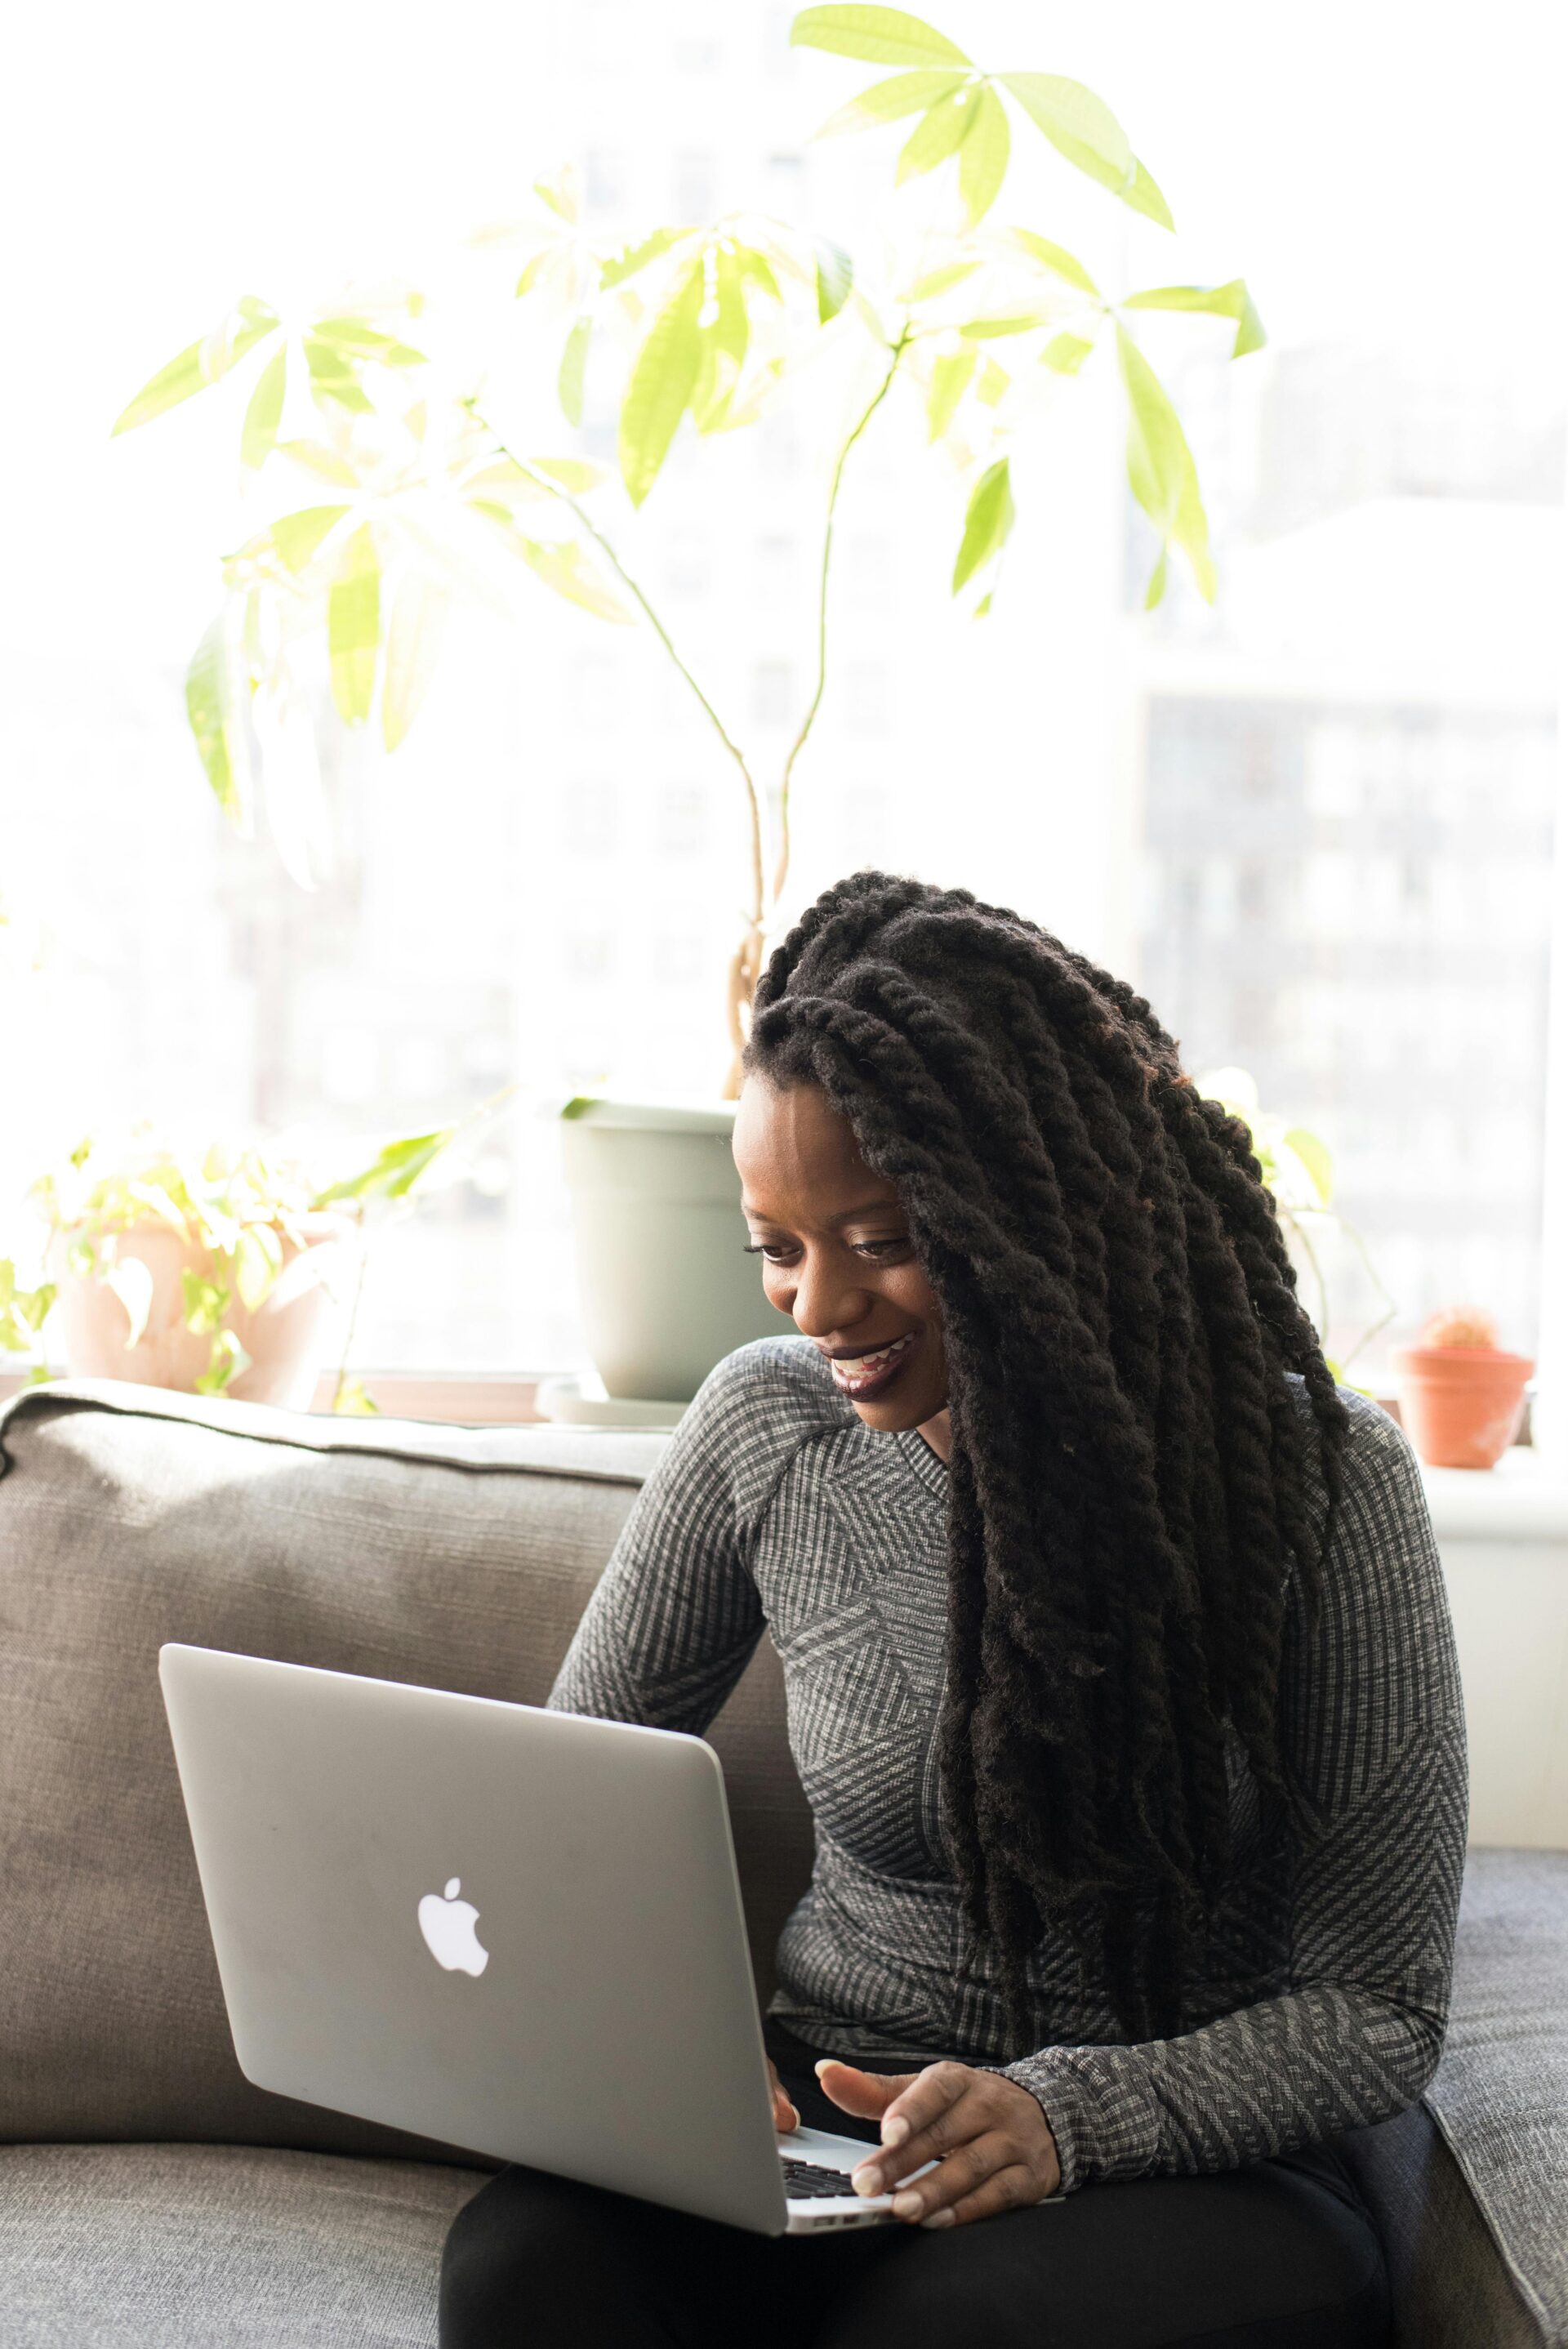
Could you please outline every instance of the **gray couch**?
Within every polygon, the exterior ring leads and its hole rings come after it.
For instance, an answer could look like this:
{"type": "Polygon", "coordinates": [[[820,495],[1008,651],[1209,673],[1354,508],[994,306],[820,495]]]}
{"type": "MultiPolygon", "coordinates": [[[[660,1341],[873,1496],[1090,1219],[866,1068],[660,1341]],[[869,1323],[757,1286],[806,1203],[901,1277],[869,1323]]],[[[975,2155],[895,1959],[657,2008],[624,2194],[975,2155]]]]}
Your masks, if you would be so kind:
{"type": "MultiPolygon", "coordinates": [[[[384,2348],[432,2342],[437,2265],[446,2228],[485,2172],[449,2151],[252,2089],[233,2062],[158,1690],[155,1651],[169,1638],[507,1698],[538,1702],[662,1437],[537,1427],[475,1432],[409,1423],[339,1423],[88,1381],[29,1391],[0,1413],[0,2341],[7,2349],[384,2348]]],[[[1491,1852],[1471,1856],[1449,2050],[1424,2106],[1347,2142],[1385,2229],[1408,2349],[1535,2349],[1568,2339],[1568,1855],[1491,1852]]],[[[784,1744],[779,1671],[761,1651],[714,1732],[727,1771],[758,1973],[766,1989],[774,1937],[810,1867],[810,1825],[784,1744]]]]}

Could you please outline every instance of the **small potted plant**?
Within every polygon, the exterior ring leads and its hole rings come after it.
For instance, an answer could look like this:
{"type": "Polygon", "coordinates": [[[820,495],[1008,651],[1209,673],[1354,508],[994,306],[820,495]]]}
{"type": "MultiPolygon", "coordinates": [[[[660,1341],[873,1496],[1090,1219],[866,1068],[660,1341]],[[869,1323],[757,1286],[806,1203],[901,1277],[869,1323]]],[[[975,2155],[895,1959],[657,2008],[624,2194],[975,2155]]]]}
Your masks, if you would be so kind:
{"type": "Polygon", "coordinates": [[[1534,1370],[1533,1361],[1499,1347],[1495,1321],[1489,1314],[1470,1306],[1436,1311],[1424,1325],[1416,1346],[1395,1350],[1392,1360],[1398,1381],[1401,1417],[1422,1460],[1429,1465],[1478,1469],[1492,1469],[1517,1436],[1523,1412],[1526,1382],[1534,1370]]]}
{"type": "Polygon", "coordinates": [[[156,1136],[146,1121],[118,1142],[84,1140],[27,1194],[47,1222],[42,1284],[24,1289],[10,1259],[0,1259],[0,1345],[12,1352],[37,1350],[28,1384],[51,1375],[41,1349],[47,1318],[69,1375],[108,1378],[301,1410],[311,1407],[335,1304],[352,1299],[331,1406],[337,1412],[372,1412],[377,1407],[346,1365],[363,1283],[370,1218],[406,1211],[438,1159],[490,1112],[493,1100],[457,1124],[387,1143],[366,1164],[334,1180],[277,1148],[251,1141],[184,1151],[156,1136]]]}

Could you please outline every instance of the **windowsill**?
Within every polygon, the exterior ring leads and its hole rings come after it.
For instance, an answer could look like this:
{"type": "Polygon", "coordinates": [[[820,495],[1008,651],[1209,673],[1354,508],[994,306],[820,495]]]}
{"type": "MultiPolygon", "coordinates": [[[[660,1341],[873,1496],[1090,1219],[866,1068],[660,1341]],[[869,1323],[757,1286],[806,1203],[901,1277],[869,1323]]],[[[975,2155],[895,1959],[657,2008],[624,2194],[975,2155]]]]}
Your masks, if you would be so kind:
{"type": "MultiPolygon", "coordinates": [[[[1421,1471],[1438,1539],[1484,1539],[1520,1543],[1568,1542],[1568,1463],[1525,1445],[1514,1445],[1492,1472],[1424,1467],[1421,1471]]],[[[535,1408],[536,1390],[550,1372],[373,1371],[359,1373],[385,1418],[473,1426],[546,1424],[535,1408]]],[[[315,1414],[329,1413],[335,1373],[323,1373],[310,1408],[315,1414]]],[[[0,1371],[0,1404],[24,1385],[24,1371],[0,1371]]]]}
{"type": "Polygon", "coordinates": [[[1525,1543],[1568,1543],[1568,1462],[1529,1446],[1514,1445],[1491,1472],[1423,1466],[1422,1471],[1435,1532],[1439,1539],[1478,1539],[1525,1543]]]}

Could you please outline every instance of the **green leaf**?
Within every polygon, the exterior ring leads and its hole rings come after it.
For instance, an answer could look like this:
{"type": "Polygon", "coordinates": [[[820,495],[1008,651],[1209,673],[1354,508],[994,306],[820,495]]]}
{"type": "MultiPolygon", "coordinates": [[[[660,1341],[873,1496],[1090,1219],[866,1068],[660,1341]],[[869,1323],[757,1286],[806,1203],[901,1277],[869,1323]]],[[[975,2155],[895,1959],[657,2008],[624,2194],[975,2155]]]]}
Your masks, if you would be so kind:
{"type": "Polygon", "coordinates": [[[995,407],[1000,401],[1009,387],[1011,378],[995,358],[987,357],[976,388],[976,397],[986,405],[995,407]]]}
{"type": "Polygon", "coordinates": [[[338,345],[307,333],[303,343],[313,394],[321,407],[335,406],[357,413],[373,413],[372,404],[360,386],[354,359],[338,345]]]}
{"type": "Polygon", "coordinates": [[[556,593],[603,620],[630,625],[635,620],[634,615],[605,585],[585,563],[582,548],[573,542],[541,543],[518,535],[512,542],[524,561],[556,593]]]}
{"type": "Polygon", "coordinates": [[[971,62],[956,47],[923,21],[903,11],[878,5],[848,5],[810,7],[795,16],[790,31],[791,45],[810,47],[875,63],[919,66],[946,63],[966,66],[971,62]]]}
{"type": "Polygon", "coordinates": [[[861,132],[915,112],[923,113],[961,88],[965,76],[939,71],[919,71],[900,75],[872,86],[829,119],[815,134],[818,139],[861,132]]]}
{"type": "Polygon", "coordinates": [[[1041,353],[1042,362],[1057,373],[1076,376],[1094,348],[1093,342],[1068,332],[1063,332],[1055,336],[1041,353]]]}
{"type": "Polygon", "coordinates": [[[286,344],[282,344],[259,374],[242,422],[241,442],[241,462],[249,469],[259,469],[274,448],[285,392],[287,351],[286,344]]]}
{"type": "Polygon", "coordinates": [[[1176,285],[1148,289],[1125,298],[1124,308],[1202,313],[1226,317],[1236,322],[1237,331],[1231,356],[1237,358],[1263,347],[1267,337],[1243,280],[1238,279],[1214,288],[1176,285]]]}
{"type": "Polygon", "coordinates": [[[853,282],[853,265],[850,254],[834,242],[819,238],[816,248],[816,288],[819,322],[825,325],[839,314],[849,296],[853,282]]]}
{"type": "Polygon", "coordinates": [[[1006,74],[997,78],[1050,141],[1077,168],[1119,194],[1132,184],[1136,161],[1126,135],[1108,106],[1085,86],[1063,77],[1034,73],[1006,74]]]}
{"type": "Polygon", "coordinates": [[[974,341],[1002,338],[1038,330],[1054,322],[1056,314],[1051,312],[1034,312],[977,317],[965,322],[955,329],[965,340],[974,341]]]}
{"type": "Polygon", "coordinates": [[[388,753],[397,750],[407,734],[424,698],[438,660],[449,601],[444,588],[417,571],[404,571],[393,599],[387,635],[382,696],[383,742],[388,753]]]}
{"type": "Polygon", "coordinates": [[[974,121],[963,143],[959,161],[959,188],[968,228],[973,230],[994,203],[1006,175],[1011,137],[1005,109],[990,87],[981,85],[974,103],[974,121]]]}
{"type": "Polygon", "coordinates": [[[195,1391],[203,1394],[221,1394],[227,1389],[232,1377],[250,1366],[251,1359],[232,1330],[223,1330],[215,1333],[208,1369],[197,1378],[195,1391]]]}
{"type": "Polygon", "coordinates": [[[535,470],[551,477],[573,494],[584,494],[601,485],[606,477],[604,469],[586,460],[572,458],[538,458],[531,460],[535,470]]]}
{"type": "Polygon", "coordinates": [[[676,429],[696,388],[702,353],[702,340],[697,323],[703,298],[703,273],[700,264],[685,268],[669,300],[657,315],[639,351],[623,399],[619,432],[619,455],[624,482],[634,505],[641,506],[657,477],[676,429]]]}
{"type": "Polygon", "coordinates": [[[603,264],[600,276],[600,290],[607,291],[624,284],[677,243],[695,233],[689,228],[662,227],[636,244],[627,246],[603,264]]]}
{"type": "Polygon", "coordinates": [[[264,537],[290,574],[297,575],[305,569],[334,528],[351,511],[346,504],[325,504],[294,511],[277,519],[264,537]]]}
{"type": "Polygon", "coordinates": [[[910,179],[929,172],[960,148],[976,118],[977,109],[968,90],[962,89],[933,108],[920,121],[899,154],[894,184],[903,185],[910,179]]]}
{"type": "Polygon", "coordinates": [[[101,1285],[112,1292],[120,1301],[128,1314],[129,1332],[123,1342],[127,1351],[135,1347],[144,1333],[154,1296],[154,1279],[150,1267],[140,1258],[126,1256],[101,1276],[101,1285]]]}
{"type": "Polygon", "coordinates": [[[1295,1154],[1308,1175],[1321,1205],[1326,1208],[1331,1205],[1334,1185],[1332,1153],[1320,1137],[1307,1129],[1293,1126],[1283,1136],[1284,1144],[1295,1154]]]}
{"type": "Polygon", "coordinates": [[[974,374],[979,355],[972,346],[952,354],[939,357],[933,365],[926,399],[928,439],[932,443],[941,439],[949,428],[959,403],[974,374]]]}
{"type": "Polygon", "coordinates": [[[271,1225],[247,1224],[241,1228],[234,1248],[234,1275],[242,1303],[249,1312],[256,1312],[268,1297],[283,1265],[282,1239],[276,1228],[271,1225]]]}
{"type": "Polygon", "coordinates": [[[113,424],[112,437],[154,419],[222,377],[258,343],[278,328],[277,314],[248,295],[206,336],[188,347],[146,382],[113,424]]]}
{"type": "Polygon", "coordinates": [[[573,166],[565,165],[553,178],[539,177],[532,182],[534,191],[559,218],[571,224],[577,223],[580,210],[577,185],[577,175],[573,166]]]}
{"type": "Polygon", "coordinates": [[[401,367],[428,364],[426,354],[376,327],[362,317],[347,315],[317,318],[312,323],[311,333],[317,338],[349,352],[357,352],[381,365],[401,367]]]}
{"type": "Polygon", "coordinates": [[[1135,165],[1135,175],[1132,184],[1120,191],[1122,199],[1130,207],[1152,219],[1169,230],[1174,230],[1174,222],[1163,195],[1140,160],[1135,165]]]}
{"type": "Polygon", "coordinates": [[[296,439],[278,445],[279,453],[316,477],[342,486],[357,487],[357,478],[352,465],[335,450],[324,442],[296,439]]]}
{"type": "Polygon", "coordinates": [[[341,1415],[381,1415],[381,1406],[374,1400],[361,1377],[356,1374],[346,1374],[339,1379],[335,1390],[332,1407],[335,1413],[341,1415]]]}
{"type": "Polygon", "coordinates": [[[1010,228],[1000,233],[1002,242],[1083,292],[1098,299],[1099,290],[1081,264],[1066,249],[1036,233],[1020,228],[1010,228]]]}
{"type": "Polygon", "coordinates": [[[514,288],[514,298],[522,298],[531,293],[545,271],[557,256],[557,246],[552,242],[542,246],[529,258],[519,276],[514,288]]]}
{"type": "Polygon", "coordinates": [[[557,388],[561,407],[569,422],[578,428],[583,422],[586,360],[593,329],[592,316],[584,313],[575,320],[566,338],[559,367],[557,388]]]}
{"type": "Polygon", "coordinates": [[[187,1267],[181,1269],[181,1278],[185,1324],[195,1335],[209,1335],[217,1330],[229,1303],[230,1292],[226,1284],[211,1280],[187,1267]]]}
{"type": "Polygon", "coordinates": [[[1169,545],[1162,543],[1158,559],[1146,587],[1143,608],[1151,611],[1161,602],[1165,592],[1168,575],[1169,545]]]}
{"type": "Polygon", "coordinates": [[[224,813],[236,822],[242,813],[233,730],[233,705],[229,672],[229,655],[225,620],[221,613],[203,635],[189,666],[184,685],[188,719],[207,779],[224,813]]]}
{"type": "Polygon", "coordinates": [[[921,276],[910,289],[904,299],[911,305],[936,298],[972,274],[981,265],[977,259],[967,259],[945,264],[921,276]]]}
{"type": "Polygon", "coordinates": [[[381,631],[380,606],[380,566],[374,533],[368,523],[361,524],[347,540],[328,597],[327,626],[333,699],[343,722],[351,726],[363,723],[369,715],[374,695],[381,631]]]}
{"type": "Polygon", "coordinates": [[[963,535],[952,578],[952,592],[957,594],[975,573],[1000,552],[1011,529],[1016,511],[1010,486],[1009,459],[1003,457],[989,466],[978,480],[969,500],[963,535]]]}
{"type": "Polygon", "coordinates": [[[310,1204],[315,1209],[344,1200],[397,1200],[407,1196],[451,1141],[459,1128],[455,1124],[428,1133],[404,1137],[386,1145],[365,1169],[319,1192],[310,1204]]]}
{"type": "Polygon", "coordinates": [[[1134,495],[1165,542],[1176,543],[1188,557],[1201,593],[1212,603],[1215,591],[1215,581],[1195,464],[1175,410],[1149,362],[1126,329],[1118,324],[1118,356],[1130,409],[1127,467],[1134,495]]]}

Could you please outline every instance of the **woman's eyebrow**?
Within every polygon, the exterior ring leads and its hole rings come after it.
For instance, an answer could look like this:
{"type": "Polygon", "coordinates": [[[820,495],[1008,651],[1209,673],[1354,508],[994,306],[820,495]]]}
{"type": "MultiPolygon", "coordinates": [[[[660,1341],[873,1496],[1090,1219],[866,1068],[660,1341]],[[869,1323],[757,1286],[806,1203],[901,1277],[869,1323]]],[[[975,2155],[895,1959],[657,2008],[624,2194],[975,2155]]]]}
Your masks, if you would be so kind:
{"type": "Polygon", "coordinates": [[[843,1210],[825,1219],[830,1225],[836,1226],[881,1211],[901,1213],[898,1200],[883,1196],[843,1210]]]}

